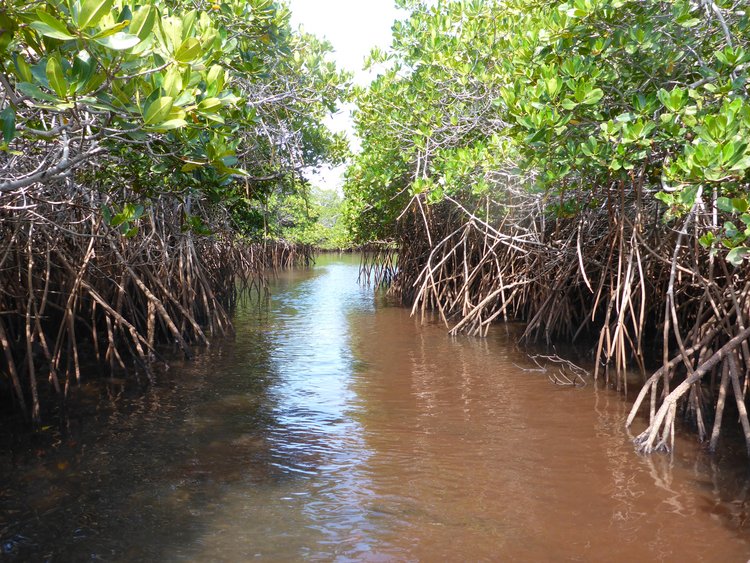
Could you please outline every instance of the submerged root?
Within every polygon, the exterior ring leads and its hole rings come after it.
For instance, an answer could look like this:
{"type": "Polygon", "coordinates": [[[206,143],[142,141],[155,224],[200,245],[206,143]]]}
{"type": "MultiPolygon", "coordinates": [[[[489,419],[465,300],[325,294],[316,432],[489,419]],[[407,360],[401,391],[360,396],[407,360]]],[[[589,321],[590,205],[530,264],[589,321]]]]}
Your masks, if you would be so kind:
{"type": "Polygon", "coordinates": [[[545,373],[552,384],[560,386],[579,387],[586,386],[589,373],[584,369],[572,362],[557,355],[534,354],[529,356],[529,359],[534,362],[537,368],[524,368],[515,364],[517,368],[523,371],[533,371],[545,373]],[[550,370],[546,364],[542,365],[541,361],[552,363],[556,367],[556,371],[550,370]]]}
{"type": "Polygon", "coordinates": [[[309,267],[313,265],[315,261],[315,249],[310,245],[297,244],[282,240],[268,240],[263,243],[264,256],[263,269],[281,270],[296,267],[309,267]]]}
{"type": "MultiPolygon", "coordinates": [[[[436,312],[451,332],[484,336],[495,319],[526,321],[524,340],[539,340],[593,338],[594,378],[627,393],[627,369],[635,364],[646,380],[626,421],[629,427],[642,407],[649,412],[649,427],[635,439],[638,450],[645,452],[670,449],[674,442],[674,428],[680,414],[695,425],[700,439],[710,439],[710,449],[717,447],[727,399],[732,394],[750,453],[750,429],[745,402],[750,372],[749,342],[750,287],[744,266],[728,269],[725,261],[716,259],[697,242],[703,232],[716,226],[715,204],[699,192],[691,211],[668,228],[661,220],[658,202],[641,194],[643,178],[634,173],[634,186],[620,182],[609,186],[566,193],[578,208],[573,218],[547,216],[541,201],[519,185],[519,180],[507,178],[502,202],[486,196],[467,202],[447,197],[441,204],[428,206],[418,194],[400,217],[397,272],[389,289],[423,319],[428,311],[436,312]],[[659,357],[661,367],[647,379],[647,366],[659,357]]],[[[367,257],[371,272],[387,269],[394,259],[374,252],[367,257]]],[[[576,379],[557,377],[554,382],[568,384],[576,379]]]]}
{"type": "Polygon", "coordinates": [[[370,243],[360,248],[360,270],[358,283],[373,287],[390,287],[394,282],[398,270],[397,261],[397,249],[394,245],[387,243],[370,243]]]}
{"type": "MultiPolygon", "coordinates": [[[[750,336],[750,328],[745,328],[739,332],[725,344],[697,366],[691,373],[664,398],[659,409],[650,417],[649,426],[635,440],[638,450],[645,453],[662,450],[667,451],[673,447],[676,414],[679,402],[693,389],[701,384],[701,380],[708,374],[715,370],[722,372],[722,382],[717,409],[716,424],[712,433],[711,448],[715,449],[719,434],[726,393],[727,376],[731,382],[733,391],[749,454],[750,454],[750,425],[745,405],[744,388],[740,378],[746,378],[747,374],[741,374],[739,367],[739,350],[750,336]]],[[[632,423],[647,393],[656,394],[659,380],[665,373],[662,368],[653,375],[632,407],[627,422],[628,426],[632,423]]],[[[678,362],[669,362],[676,366],[678,362]]]]}
{"type": "MultiPolygon", "coordinates": [[[[65,201],[38,199],[33,207],[21,205],[27,194],[4,195],[0,211],[0,396],[12,396],[16,409],[38,424],[46,404],[56,397],[65,397],[72,386],[81,383],[92,362],[107,367],[109,376],[119,372],[142,374],[153,380],[152,362],[163,362],[163,353],[175,349],[190,358],[195,346],[209,346],[211,337],[232,333],[231,313],[241,291],[256,290],[260,296],[266,289],[264,271],[312,261],[312,250],[285,243],[238,243],[217,224],[213,236],[199,236],[181,227],[185,211],[182,203],[154,201],[146,208],[136,231],[125,237],[119,229],[104,223],[98,210],[111,202],[104,196],[91,192],[74,190],[65,201]]],[[[192,214],[201,212],[193,201],[192,214]]],[[[124,201],[133,194],[121,194],[124,201]]]]}

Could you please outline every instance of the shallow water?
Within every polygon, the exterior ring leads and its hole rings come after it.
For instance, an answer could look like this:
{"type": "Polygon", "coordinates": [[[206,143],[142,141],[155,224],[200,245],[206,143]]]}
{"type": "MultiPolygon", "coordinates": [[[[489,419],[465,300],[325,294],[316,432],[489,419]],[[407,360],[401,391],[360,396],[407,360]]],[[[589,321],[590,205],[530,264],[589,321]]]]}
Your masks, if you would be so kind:
{"type": "Polygon", "coordinates": [[[442,325],[422,325],[357,284],[357,259],[323,257],[313,271],[285,272],[274,282],[269,306],[246,303],[236,317],[237,338],[222,341],[190,363],[175,363],[146,395],[131,394],[116,385],[89,387],[78,398],[80,415],[15,448],[0,460],[0,537],[5,560],[204,561],[291,560],[384,561],[426,560],[745,561],[750,557],[747,460],[729,448],[715,459],[704,454],[691,436],[679,437],[675,456],[638,457],[622,424],[629,405],[616,393],[590,385],[583,389],[554,386],[515,344],[518,331],[513,325],[496,327],[486,340],[448,337],[442,325]]]}

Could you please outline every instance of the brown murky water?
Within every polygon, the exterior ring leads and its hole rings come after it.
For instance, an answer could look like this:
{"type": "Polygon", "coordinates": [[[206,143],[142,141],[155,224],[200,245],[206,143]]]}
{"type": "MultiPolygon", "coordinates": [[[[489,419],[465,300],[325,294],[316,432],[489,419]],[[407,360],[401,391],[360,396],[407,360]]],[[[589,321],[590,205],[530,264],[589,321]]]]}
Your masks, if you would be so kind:
{"type": "Polygon", "coordinates": [[[237,339],[220,343],[191,364],[174,365],[146,395],[132,397],[116,386],[92,387],[78,399],[80,415],[61,429],[51,429],[0,458],[0,538],[4,559],[43,561],[297,561],[465,561],[746,561],[750,556],[750,512],[746,459],[728,447],[718,459],[705,456],[690,437],[680,438],[675,456],[639,457],[622,426],[628,405],[617,394],[591,385],[583,389],[555,387],[515,346],[514,327],[498,327],[486,341],[448,337],[440,325],[421,327],[402,309],[387,306],[356,284],[357,262],[351,259],[323,259],[314,271],[285,273],[273,287],[273,298],[267,309],[248,304],[237,314],[237,339]]]}

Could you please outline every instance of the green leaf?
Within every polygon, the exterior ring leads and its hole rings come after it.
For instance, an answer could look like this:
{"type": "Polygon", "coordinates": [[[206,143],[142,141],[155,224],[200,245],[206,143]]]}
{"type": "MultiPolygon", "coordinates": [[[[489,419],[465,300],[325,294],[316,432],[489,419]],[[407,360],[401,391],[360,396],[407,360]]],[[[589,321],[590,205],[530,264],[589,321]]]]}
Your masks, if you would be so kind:
{"type": "Polygon", "coordinates": [[[129,28],[129,33],[136,36],[141,40],[145,40],[152,30],[156,19],[156,10],[153,6],[149,5],[138,9],[131,20],[129,28]]]}
{"type": "Polygon", "coordinates": [[[83,3],[77,17],[77,24],[79,29],[84,30],[89,27],[95,26],[102,18],[106,14],[111,11],[114,1],[115,0],[83,0],[83,3]]]}
{"type": "Polygon", "coordinates": [[[149,106],[144,115],[144,121],[145,125],[155,125],[164,121],[168,115],[172,108],[173,102],[173,98],[169,96],[165,96],[157,99],[149,106]]]}
{"type": "Polygon", "coordinates": [[[75,91],[80,92],[84,90],[94,74],[95,68],[95,63],[86,51],[81,51],[74,59],[71,82],[75,85],[75,91]]]}
{"type": "Polygon", "coordinates": [[[604,94],[603,90],[599,88],[595,88],[588,92],[587,92],[582,102],[583,104],[588,105],[592,105],[597,103],[603,98],[604,94]]]}
{"type": "Polygon", "coordinates": [[[23,57],[15,53],[14,60],[14,65],[16,70],[16,74],[22,82],[33,82],[33,77],[31,68],[23,57]]]}
{"type": "Polygon", "coordinates": [[[198,163],[190,162],[188,162],[181,167],[181,171],[184,172],[190,172],[197,169],[202,167],[203,165],[198,163]]]}
{"type": "Polygon", "coordinates": [[[735,155],[736,148],[734,143],[729,143],[725,144],[721,151],[721,159],[722,163],[728,163],[732,160],[735,155]]]}
{"type": "Polygon", "coordinates": [[[724,225],[725,235],[730,239],[738,235],[740,233],[739,232],[736,226],[732,222],[728,221],[724,223],[724,225]]]}
{"type": "Polygon", "coordinates": [[[131,48],[138,44],[141,41],[139,37],[125,32],[117,32],[112,35],[97,39],[95,39],[96,42],[103,46],[113,50],[126,50],[131,48]]]}
{"type": "Polygon", "coordinates": [[[749,205],[748,206],[748,201],[744,198],[733,198],[731,201],[733,208],[737,211],[741,213],[745,213],[748,209],[749,205]]]}
{"type": "Polygon", "coordinates": [[[201,53],[201,47],[200,43],[197,39],[190,37],[182,43],[175,53],[175,59],[179,62],[190,62],[197,58],[201,53]]]}
{"type": "Polygon", "coordinates": [[[213,65],[210,69],[207,75],[207,83],[211,84],[218,81],[222,84],[219,88],[220,90],[223,86],[225,72],[223,67],[219,65],[213,65]]]}
{"type": "Polygon", "coordinates": [[[173,101],[173,105],[172,109],[167,117],[167,120],[178,119],[184,119],[186,116],[186,111],[176,106],[173,101]]]}
{"type": "Polygon", "coordinates": [[[25,82],[16,84],[17,89],[25,95],[30,97],[36,100],[41,100],[45,101],[54,102],[59,101],[54,97],[41,90],[41,89],[38,85],[25,82]]]}
{"type": "Polygon", "coordinates": [[[135,205],[131,203],[126,203],[121,212],[111,217],[111,212],[104,207],[102,209],[105,220],[111,227],[120,227],[120,231],[124,234],[133,229],[137,229],[137,225],[131,228],[130,223],[136,221],[142,216],[145,208],[142,204],[135,205]],[[109,215],[109,220],[106,219],[109,215]]]}
{"type": "Polygon", "coordinates": [[[143,205],[139,204],[134,206],[131,205],[132,209],[131,216],[131,220],[135,221],[139,219],[143,214],[145,209],[143,205]]]}
{"type": "Polygon", "coordinates": [[[127,213],[121,212],[111,217],[110,226],[115,227],[119,227],[127,222],[127,213]]]}
{"type": "Polygon", "coordinates": [[[750,252],[750,248],[743,246],[739,246],[730,250],[730,251],[727,255],[727,261],[733,265],[738,266],[742,263],[745,256],[750,252]]]}
{"type": "Polygon", "coordinates": [[[118,15],[117,22],[122,23],[130,22],[132,20],[133,16],[130,6],[125,5],[118,15]]]}
{"type": "Polygon", "coordinates": [[[699,238],[699,242],[703,248],[710,248],[715,240],[715,236],[714,233],[709,231],[699,238]]]}
{"type": "Polygon", "coordinates": [[[545,80],[545,83],[548,95],[550,98],[554,99],[554,98],[560,90],[561,84],[554,76],[545,80]]]}
{"type": "Polygon", "coordinates": [[[101,209],[102,215],[104,222],[106,225],[110,225],[112,220],[112,213],[110,209],[106,205],[102,205],[101,209]]]}
{"type": "Polygon", "coordinates": [[[703,21],[699,18],[690,18],[686,19],[678,19],[677,22],[681,27],[689,28],[697,25],[703,21]]]}
{"type": "Polygon", "coordinates": [[[565,109],[570,111],[574,109],[578,104],[572,100],[566,98],[561,102],[561,106],[565,109]]]}
{"type": "Polygon", "coordinates": [[[128,27],[129,21],[122,21],[124,22],[119,22],[112,26],[104,29],[97,33],[91,38],[98,39],[110,36],[128,27]]]}
{"type": "Polygon", "coordinates": [[[662,88],[657,91],[657,97],[659,100],[665,107],[669,108],[670,99],[669,92],[662,88]]]}
{"type": "Polygon", "coordinates": [[[204,112],[211,112],[221,107],[222,103],[218,98],[208,98],[201,101],[198,105],[198,110],[204,112]]]}
{"type": "Polygon", "coordinates": [[[738,171],[743,172],[750,167],[750,155],[743,157],[734,164],[731,168],[732,171],[738,171]]]}
{"type": "Polygon", "coordinates": [[[0,114],[0,123],[2,126],[2,131],[3,139],[6,144],[12,140],[15,134],[15,130],[16,116],[15,111],[11,106],[7,106],[0,114]]]}
{"type": "Polygon", "coordinates": [[[18,27],[15,19],[12,19],[6,15],[5,10],[0,13],[0,51],[5,51],[10,44],[18,27]]]}
{"type": "Polygon", "coordinates": [[[716,201],[716,206],[720,211],[729,213],[733,212],[733,207],[732,202],[729,198],[725,197],[719,197],[716,201]]]}
{"type": "Polygon", "coordinates": [[[195,97],[190,90],[185,90],[174,100],[174,105],[182,107],[193,104],[195,101],[195,97]]]}
{"type": "Polygon", "coordinates": [[[103,74],[93,74],[91,78],[83,85],[79,89],[80,93],[85,94],[90,93],[95,91],[105,82],[107,77],[103,74]]]}
{"type": "Polygon", "coordinates": [[[178,117],[177,119],[173,119],[167,120],[149,129],[160,132],[163,132],[180,128],[187,126],[187,121],[178,117]]]}
{"type": "Polygon", "coordinates": [[[181,72],[177,66],[173,65],[165,74],[162,84],[162,88],[166,96],[177,97],[182,92],[183,84],[181,72]]]}
{"type": "Polygon", "coordinates": [[[216,122],[217,123],[224,124],[225,122],[224,118],[219,114],[215,113],[207,112],[201,112],[201,116],[210,121],[216,122]]]}
{"type": "Polygon", "coordinates": [[[694,205],[698,191],[699,187],[700,186],[695,185],[691,186],[688,186],[682,189],[678,194],[678,198],[679,202],[687,207],[691,207],[694,205]]]}
{"type": "Polygon", "coordinates": [[[47,62],[46,69],[46,73],[50,86],[59,97],[63,98],[67,97],[67,84],[64,77],[61,65],[57,57],[50,57],[47,62]]]}
{"type": "Polygon", "coordinates": [[[29,26],[38,31],[45,36],[57,39],[66,40],[74,39],[76,37],[70,34],[65,24],[48,13],[41,10],[37,10],[36,13],[38,20],[31,23],[29,26]]]}
{"type": "Polygon", "coordinates": [[[186,14],[182,18],[182,39],[184,39],[191,35],[193,31],[195,22],[197,15],[197,10],[192,10],[186,14]]]}
{"type": "Polygon", "coordinates": [[[206,78],[207,88],[207,95],[214,96],[223,90],[225,78],[225,70],[219,65],[213,65],[209,71],[206,78]]]}

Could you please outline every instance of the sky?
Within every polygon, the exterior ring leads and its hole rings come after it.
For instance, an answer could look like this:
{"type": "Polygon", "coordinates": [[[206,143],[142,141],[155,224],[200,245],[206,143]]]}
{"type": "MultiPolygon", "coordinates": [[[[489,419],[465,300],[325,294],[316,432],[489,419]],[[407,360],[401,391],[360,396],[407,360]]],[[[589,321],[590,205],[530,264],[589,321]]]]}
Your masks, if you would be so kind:
{"type": "MultiPolygon", "coordinates": [[[[353,72],[355,84],[367,85],[374,76],[362,70],[364,60],[374,45],[385,49],[391,44],[391,27],[394,21],[404,15],[394,6],[394,0],[286,0],[292,12],[292,27],[302,26],[306,32],[312,33],[321,38],[326,38],[334,48],[333,56],[339,68],[353,72]]],[[[331,169],[325,169],[319,174],[312,175],[310,179],[315,184],[323,188],[341,191],[340,187],[344,166],[331,169]]],[[[350,114],[351,108],[345,108],[326,123],[334,131],[345,131],[349,137],[351,146],[356,149],[356,141],[353,136],[352,122],[350,114]]]]}
{"type": "Polygon", "coordinates": [[[302,25],[306,31],[327,39],[334,46],[334,56],[339,66],[354,73],[357,84],[367,84],[371,78],[361,69],[364,60],[373,46],[388,47],[391,41],[391,28],[393,21],[403,14],[396,9],[393,0],[287,0],[292,12],[292,23],[294,27],[302,25]]]}

